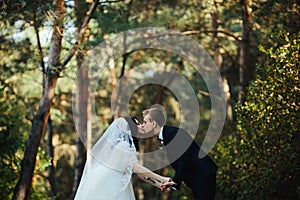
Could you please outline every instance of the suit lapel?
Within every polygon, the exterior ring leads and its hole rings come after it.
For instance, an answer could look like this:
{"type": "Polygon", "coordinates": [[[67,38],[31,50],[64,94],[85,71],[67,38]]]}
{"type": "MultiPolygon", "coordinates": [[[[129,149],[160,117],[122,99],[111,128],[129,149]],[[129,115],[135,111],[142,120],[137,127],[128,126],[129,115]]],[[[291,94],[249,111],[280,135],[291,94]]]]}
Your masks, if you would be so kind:
{"type": "Polygon", "coordinates": [[[170,143],[173,137],[172,128],[167,126],[164,126],[163,129],[163,133],[162,131],[163,135],[163,141],[164,145],[166,145],[170,143]]]}

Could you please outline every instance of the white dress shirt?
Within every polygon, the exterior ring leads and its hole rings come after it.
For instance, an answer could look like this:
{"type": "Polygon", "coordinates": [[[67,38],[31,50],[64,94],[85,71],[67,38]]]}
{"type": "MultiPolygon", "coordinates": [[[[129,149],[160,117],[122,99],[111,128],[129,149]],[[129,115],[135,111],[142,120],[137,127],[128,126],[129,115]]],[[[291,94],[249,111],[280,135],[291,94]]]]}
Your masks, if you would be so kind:
{"type": "Polygon", "coordinates": [[[158,139],[159,137],[159,140],[163,141],[163,126],[160,131],[159,135],[158,139]]]}

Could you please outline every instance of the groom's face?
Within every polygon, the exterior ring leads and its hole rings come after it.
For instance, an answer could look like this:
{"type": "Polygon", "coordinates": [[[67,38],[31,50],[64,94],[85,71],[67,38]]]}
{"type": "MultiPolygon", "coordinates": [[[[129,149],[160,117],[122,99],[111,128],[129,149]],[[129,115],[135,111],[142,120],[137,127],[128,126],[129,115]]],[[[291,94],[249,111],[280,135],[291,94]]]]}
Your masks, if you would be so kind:
{"type": "Polygon", "coordinates": [[[144,134],[154,134],[154,123],[151,119],[149,114],[148,114],[144,116],[143,123],[141,126],[142,129],[144,134]]]}

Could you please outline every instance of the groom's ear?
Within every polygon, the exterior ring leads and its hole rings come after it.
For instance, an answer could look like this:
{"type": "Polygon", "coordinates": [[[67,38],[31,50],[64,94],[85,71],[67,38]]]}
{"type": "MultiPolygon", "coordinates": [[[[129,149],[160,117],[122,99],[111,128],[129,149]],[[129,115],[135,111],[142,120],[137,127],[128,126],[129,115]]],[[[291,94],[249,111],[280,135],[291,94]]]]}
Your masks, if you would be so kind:
{"type": "Polygon", "coordinates": [[[155,122],[153,119],[152,124],[153,128],[156,128],[157,126],[156,120],[155,122]]]}

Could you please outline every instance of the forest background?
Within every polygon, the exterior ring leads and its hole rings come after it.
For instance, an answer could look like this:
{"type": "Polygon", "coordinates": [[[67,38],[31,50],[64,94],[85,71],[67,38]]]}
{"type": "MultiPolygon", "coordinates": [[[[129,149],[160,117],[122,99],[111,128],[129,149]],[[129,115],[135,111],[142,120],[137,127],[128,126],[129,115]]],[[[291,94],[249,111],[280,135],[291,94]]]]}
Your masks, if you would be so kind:
{"type": "MultiPolygon", "coordinates": [[[[39,0],[28,1],[20,0],[1,0],[0,43],[1,66],[0,88],[0,199],[72,199],[79,183],[83,166],[87,157],[86,150],[76,132],[73,118],[72,103],[74,80],[86,52],[117,33],[135,28],[152,27],[162,27],[180,32],[196,41],[208,52],[221,73],[227,104],[226,120],[220,139],[209,154],[219,166],[217,177],[217,199],[300,199],[300,166],[299,129],[300,125],[299,50],[299,1],[295,0],[204,0],[200,1],[162,0],[147,0],[143,1],[129,0],[87,1],[39,0]]],[[[95,94],[98,122],[103,132],[113,118],[118,117],[118,113],[111,114],[111,94],[119,78],[127,71],[144,63],[160,63],[182,74],[192,85],[200,106],[201,120],[196,139],[200,145],[210,120],[210,94],[201,76],[193,66],[181,57],[161,50],[148,49],[132,51],[115,60],[113,65],[103,75],[95,94]]],[[[141,111],[156,103],[164,106],[169,116],[168,123],[176,126],[181,121],[178,101],[169,89],[156,84],[142,86],[130,98],[130,113],[141,118],[141,111]]],[[[134,176],[133,183],[137,199],[192,199],[190,190],[185,186],[168,197],[162,195],[159,190],[141,181],[134,176]]],[[[76,89],[83,94],[78,97],[84,109],[82,119],[83,132],[89,133],[90,108],[88,84],[84,84],[76,89]]],[[[146,152],[154,149],[151,140],[141,141],[141,149],[146,152]]],[[[156,172],[167,176],[172,176],[173,170],[167,167],[156,172]]],[[[88,71],[78,78],[84,79],[89,76],[88,71]]]]}

